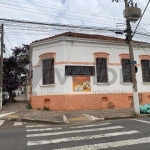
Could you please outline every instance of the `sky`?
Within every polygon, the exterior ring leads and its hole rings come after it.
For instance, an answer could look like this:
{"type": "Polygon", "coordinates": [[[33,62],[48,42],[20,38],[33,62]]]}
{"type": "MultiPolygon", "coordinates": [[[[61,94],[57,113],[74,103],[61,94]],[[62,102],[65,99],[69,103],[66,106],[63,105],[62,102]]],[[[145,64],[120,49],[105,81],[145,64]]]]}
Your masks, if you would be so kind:
{"type": "MultiPolygon", "coordinates": [[[[30,21],[46,22],[50,23],[59,24],[71,25],[86,26],[101,28],[113,28],[117,30],[125,30],[125,19],[123,16],[123,11],[125,7],[124,0],[121,0],[117,3],[110,0],[51,0],[0,0],[0,18],[21,20],[30,21]]],[[[6,22],[0,21],[0,24],[4,22],[5,36],[5,40],[6,54],[3,56],[7,57],[11,55],[11,48],[19,47],[23,44],[29,44],[34,41],[67,31],[62,28],[54,27],[50,27],[46,28],[45,26],[29,26],[24,27],[17,24],[10,24],[12,23],[7,24],[6,22]]],[[[141,21],[140,25],[137,30],[138,31],[145,34],[150,32],[150,7],[149,5],[141,21]]],[[[138,4],[138,6],[143,12],[149,0],[134,0],[133,2],[138,4]]],[[[115,37],[124,38],[124,35],[117,35],[114,33],[109,33],[105,32],[105,33],[99,31],[97,34],[101,34],[115,36],[115,37]]],[[[93,32],[80,30],[79,32],[89,33],[96,34],[96,32],[93,32]]],[[[143,37],[139,35],[135,37],[139,40],[143,40],[143,37]]],[[[138,22],[132,24],[132,29],[134,30],[138,22]]],[[[150,41],[149,37],[145,36],[144,40],[150,41]]],[[[69,29],[70,32],[75,30],[69,29]]]]}

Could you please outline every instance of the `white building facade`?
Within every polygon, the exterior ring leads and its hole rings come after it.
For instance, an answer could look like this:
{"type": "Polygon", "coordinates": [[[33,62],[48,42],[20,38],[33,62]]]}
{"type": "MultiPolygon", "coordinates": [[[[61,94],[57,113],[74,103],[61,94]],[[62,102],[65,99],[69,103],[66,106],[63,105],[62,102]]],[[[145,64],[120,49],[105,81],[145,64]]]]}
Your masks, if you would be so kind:
{"type": "MultiPolygon", "coordinates": [[[[133,107],[132,88],[131,76],[128,45],[121,39],[114,38],[97,35],[89,35],[69,32],[49,38],[37,41],[31,43],[32,53],[32,71],[33,69],[32,81],[31,104],[34,109],[42,109],[45,107],[51,110],[78,110],[101,109],[108,109],[129,108],[133,107]]],[[[146,54],[150,52],[150,45],[147,43],[134,42],[133,46],[134,50],[134,56],[138,70],[136,74],[140,104],[144,104],[150,102],[150,74],[150,55],[146,54]]]]}

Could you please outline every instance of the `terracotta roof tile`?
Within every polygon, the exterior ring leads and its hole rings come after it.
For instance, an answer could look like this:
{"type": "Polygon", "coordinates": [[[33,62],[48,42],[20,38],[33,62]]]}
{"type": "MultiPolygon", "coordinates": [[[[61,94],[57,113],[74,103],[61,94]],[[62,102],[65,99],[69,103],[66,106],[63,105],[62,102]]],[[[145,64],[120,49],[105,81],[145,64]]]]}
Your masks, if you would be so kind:
{"type": "MultiPolygon", "coordinates": [[[[60,34],[50,37],[34,41],[32,43],[38,42],[50,39],[52,39],[63,36],[70,37],[84,38],[101,40],[108,41],[112,41],[116,42],[125,43],[125,40],[120,38],[111,37],[102,35],[94,35],[90,34],[76,33],[70,32],[67,32],[60,34]]],[[[144,42],[133,41],[133,43],[142,43],[144,42]]]]}

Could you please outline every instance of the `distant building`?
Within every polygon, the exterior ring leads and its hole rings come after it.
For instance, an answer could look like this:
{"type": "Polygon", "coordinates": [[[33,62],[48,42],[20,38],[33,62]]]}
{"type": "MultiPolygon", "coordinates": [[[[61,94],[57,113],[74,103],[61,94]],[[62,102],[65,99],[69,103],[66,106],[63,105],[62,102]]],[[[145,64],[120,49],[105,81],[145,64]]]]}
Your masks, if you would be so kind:
{"type": "Polygon", "coordinates": [[[26,94],[26,86],[24,85],[22,86],[21,86],[13,92],[17,93],[16,94],[16,96],[23,94],[26,94]]]}
{"type": "MultiPolygon", "coordinates": [[[[31,104],[34,109],[47,107],[51,110],[79,110],[102,109],[108,109],[129,108],[133,107],[132,89],[131,74],[128,45],[124,41],[123,39],[98,35],[92,35],[68,32],[48,38],[39,40],[31,43],[32,55],[32,66],[33,72],[32,76],[31,99],[31,104]]],[[[146,51],[150,51],[150,44],[134,41],[133,43],[136,65],[138,69],[137,74],[139,97],[140,103],[144,104],[150,102],[150,55],[147,55],[146,51]]]]}

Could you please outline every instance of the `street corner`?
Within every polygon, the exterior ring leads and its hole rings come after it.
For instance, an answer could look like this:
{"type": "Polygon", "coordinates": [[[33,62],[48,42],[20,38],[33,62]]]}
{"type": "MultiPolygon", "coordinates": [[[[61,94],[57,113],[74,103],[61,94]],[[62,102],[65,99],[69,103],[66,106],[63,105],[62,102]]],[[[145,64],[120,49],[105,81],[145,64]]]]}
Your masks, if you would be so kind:
{"type": "Polygon", "coordinates": [[[45,113],[45,115],[43,114],[42,116],[38,115],[31,116],[30,114],[30,116],[27,114],[21,117],[21,121],[25,122],[40,123],[49,124],[53,124],[57,125],[58,123],[58,125],[65,124],[65,120],[64,122],[62,115],[51,116],[47,116],[45,113]]]}
{"type": "MultiPolygon", "coordinates": [[[[90,120],[86,119],[88,118],[83,115],[66,115],[65,118],[66,121],[66,118],[68,123],[74,123],[83,122],[87,122],[90,120]]],[[[64,117],[64,116],[63,115],[63,117],[64,117]]]]}
{"type": "Polygon", "coordinates": [[[91,115],[85,114],[82,115],[84,116],[90,121],[95,122],[100,121],[104,121],[106,119],[103,117],[99,118],[91,115]]]}
{"type": "Polygon", "coordinates": [[[71,123],[70,122],[64,114],[63,116],[63,122],[67,124],[71,123]]]}
{"type": "Polygon", "coordinates": [[[0,114],[0,118],[2,118],[6,117],[4,118],[9,117],[7,118],[16,117],[17,118],[19,116],[14,114],[17,112],[8,112],[6,113],[2,113],[0,114]]]}
{"type": "Polygon", "coordinates": [[[8,115],[4,117],[3,118],[3,119],[11,121],[16,121],[20,122],[22,120],[19,115],[15,114],[17,115],[13,114],[15,115],[8,115]]]}

